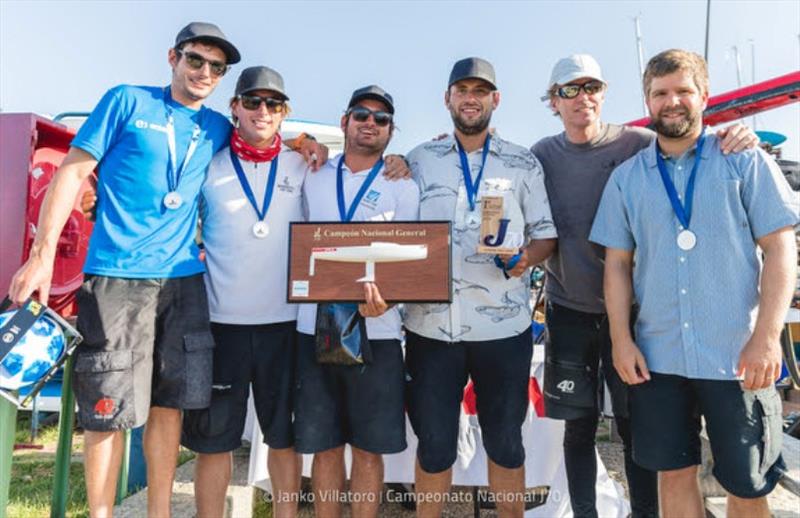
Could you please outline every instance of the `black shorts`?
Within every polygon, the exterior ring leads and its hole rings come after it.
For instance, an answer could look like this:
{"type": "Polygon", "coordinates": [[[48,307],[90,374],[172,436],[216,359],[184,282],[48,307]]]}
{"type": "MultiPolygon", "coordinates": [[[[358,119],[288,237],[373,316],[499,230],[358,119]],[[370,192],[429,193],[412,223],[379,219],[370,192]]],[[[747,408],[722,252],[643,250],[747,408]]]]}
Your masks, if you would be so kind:
{"type": "Polygon", "coordinates": [[[371,453],[386,454],[401,452],[406,449],[404,402],[404,368],[400,340],[370,340],[373,356],[372,364],[350,366],[342,365],[320,364],[316,361],[314,336],[298,333],[297,362],[294,417],[295,447],[299,453],[316,453],[347,444],[371,453]]]}
{"type": "Polygon", "coordinates": [[[292,393],[294,366],[295,321],[261,325],[235,325],[212,323],[211,328],[216,344],[214,354],[212,399],[209,408],[184,411],[181,443],[191,450],[202,453],[218,453],[232,451],[240,447],[247,414],[247,404],[252,383],[255,410],[266,444],[275,449],[290,448],[293,444],[292,417],[292,393]]]}
{"type": "Polygon", "coordinates": [[[577,419],[596,415],[602,407],[602,379],[608,384],[614,415],[623,418],[628,417],[628,387],[621,379],[613,366],[611,342],[607,315],[586,313],[548,302],[546,309],[546,325],[544,387],[545,414],[548,418],[567,420],[577,419]]]}
{"type": "Polygon", "coordinates": [[[438,473],[450,468],[456,460],[461,406],[464,388],[469,376],[473,380],[476,398],[477,414],[486,453],[493,462],[507,469],[516,469],[524,464],[525,455],[521,431],[529,404],[528,391],[532,351],[532,336],[529,328],[520,335],[502,339],[478,342],[465,341],[453,343],[423,337],[411,332],[406,331],[406,365],[409,377],[407,384],[407,399],[410,422],[418,438],[417,458],[423,470],[429,473],[438,473]]]}
{"type": "Polygon", "coordinates": [[[674,470],[701,464],[701,415],[704,419],[714,460],[713,474],[725,490],[740,498],[756,498],[769,494],[777,483],[785,466],[781,456],[782,430],[781,401],[774,387],[753,391],[743,390],[738,381],[700,380],[651,372],[651,380],[631,387],[633,457],[637,464],[654,471],[674,470]]]}
{"type": "Polygon", "coordinates": [[[203,275],[168,279],[127,279],[87,275],[77,294],[78,312],[78,328],[85,339],[75,351],[74,384],[79,423],[87,430],[106,431],[136,428],[145,423],[151,406],[181,409],[204,408],[210,403],[213,341],[209,328],[209,316],[203,275]]]}

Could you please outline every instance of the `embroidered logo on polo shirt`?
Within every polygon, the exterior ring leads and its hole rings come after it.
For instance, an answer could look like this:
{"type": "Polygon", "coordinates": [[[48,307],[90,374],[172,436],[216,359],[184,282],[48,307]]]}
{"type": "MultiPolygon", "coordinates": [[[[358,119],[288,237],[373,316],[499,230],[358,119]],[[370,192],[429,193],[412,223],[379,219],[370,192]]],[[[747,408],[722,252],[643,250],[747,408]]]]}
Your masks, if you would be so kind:
{"type": "Polygon", "coordinates": [[[363,197],[362,203],[370,208],[374,209],[377,205],[377,203],[380,197],[380,192],[373,189],[369,189],[371,190],[363,197]]]}
{"type": "Polygon", "coordinates": [[[281,181],[278,185],[278,189],[283,192],[291,194],[295,192],[295,187],[290,183],[288,175],[285,175],[281,181]]]}

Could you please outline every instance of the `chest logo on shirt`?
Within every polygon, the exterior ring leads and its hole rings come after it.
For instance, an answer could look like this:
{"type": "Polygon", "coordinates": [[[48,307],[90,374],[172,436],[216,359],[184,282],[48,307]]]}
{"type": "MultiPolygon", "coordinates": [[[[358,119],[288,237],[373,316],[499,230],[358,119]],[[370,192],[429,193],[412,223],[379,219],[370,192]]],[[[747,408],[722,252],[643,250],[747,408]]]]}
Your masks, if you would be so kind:
{"type": "Polygon", "coordinates": [[[138,129],[149,129],[161,132],[166,132],[166,127],[164,126],[153,123],[150,123],[142,119],[138,119],[134,122],[134,126],[138,129]]]}
{"type": "Polygon", "coordinates": [[[291,194],[295,192],[296,187],[291,184],[288,175],[284,177],[278,185],[279,190],[286,193],[291,194]]]}
{"type": "Polygon", "coordinates": [[[375,208],[380,197],[380,192],[373,189],[370,190],[364,197],[361,203],[371,208],[375,208]]]}

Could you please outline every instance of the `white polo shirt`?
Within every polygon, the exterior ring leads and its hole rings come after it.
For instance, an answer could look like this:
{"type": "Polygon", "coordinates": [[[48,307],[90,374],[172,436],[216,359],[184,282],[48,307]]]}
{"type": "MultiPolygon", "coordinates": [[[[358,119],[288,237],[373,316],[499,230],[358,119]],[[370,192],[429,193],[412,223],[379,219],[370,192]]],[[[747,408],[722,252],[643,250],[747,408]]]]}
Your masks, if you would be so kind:
{"type": "MultiPolygon", "coordinates": [[[[404,325],[412,332],[430,338],[447,342],[495,340],[519,335],[531,326],[530,276],[528,271],[520,277],[505,278],[501,269],[495,266],[492,254],[477,254],[480,223],[467,222],[469,206],[455,138],[451,135],[443,140],[424,143],[410,152],[407,157],[411,170],[420,187],[420,220],[453,220],[452,271],[453,275],[452,304],[406,304],[404,325]]],[[[557,238],[556,231],[552,218],[540,163],[529,150],[495,136],[491,140],[477,199],[485,195],[503,196],[504,217],[510,220],[508,232],[524,235],[525,240],[557,238]]],[[[467,154],[473,180],[481,167],[482,149],[467,154]]]]}
{"type": "MultiPolygon", "coordinates": [[[[258,216],[248,200],[234,170],[228,146],[215,155],[211,162],[202,191],[201,209],[202,233],[206,251],[206,281],[211,321],[217,323],[253,325],[292,321],[297,319],[297,305],[286,303],[289,225],[293,221],[303,221],[302,187],[308,167],[300,154],[286,150],[279,153],[277,174],[271,202],[265,220],[269,227],[269,234],[264,238],[257,238],[253,233],[253,226],[258,220],[258,216]]],[[[272,162],[255,163],[239,159],[259,207],[262,205],[272,162]]]]}
{"type": "MultiPolygon", "coordinates": [[[[414,221],[418,219],[419,199],[419,190],[415,182],[410,179],[390,181],[384,178],[382,167],[360,202],[351,221],[414,221]]],[[[341,221],[338,209],[336,179],[340,155],[329,160],[318,172],[309,174],[306,179],[303,190],[306,201],[307,221],[341,221]]],[[[369,339],[401,339],[401,317],[396,305],[379,318],[366,318],[367,334],[369,339]]],[[[348,208],[371,170],[353,172],[343,164],[343,181],[345,205],[348,208]]],[[[298,314],[298,331],[305,334],[315,335],[316,304],[301,304],[298,314]]]]}

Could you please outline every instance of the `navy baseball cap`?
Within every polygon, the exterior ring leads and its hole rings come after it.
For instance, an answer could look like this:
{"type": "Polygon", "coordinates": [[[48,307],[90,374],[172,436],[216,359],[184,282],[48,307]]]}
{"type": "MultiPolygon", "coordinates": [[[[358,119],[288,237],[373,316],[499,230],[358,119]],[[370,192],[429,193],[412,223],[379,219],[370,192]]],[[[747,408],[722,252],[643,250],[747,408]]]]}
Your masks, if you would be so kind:
{"type": "Polygon", "coordinates": [[[497,90],[495,74],[493,65],[484,59],[476,57],[470,57],[457,61],[454,65],[450,74],[448,84],[448,88],[457,82],[466,79],[480,79],[490,84],[493,89],[497,90]]]}
{"type": "Polygon", "coordinates": [[[376,85],[369,85],[355,90],[352,95],[348,105],[348,109],[353,107],[355,104],[364,99],[371,99],[376,100],[385,104],[389,113],[394,114],[394,110],[393,99],[391,95],[380,87],[376,85]]]}
{"type": "Polygon", "coordinates": [[[176,35],[175,48],[185,43],[200,40],[208,41],[219,47],[225,55],[227,65],[238,63],[241,59],[240,53],[232,43],[230,43],[220,29],[214,24],[203,22],[191,22],[176,35]]]}

